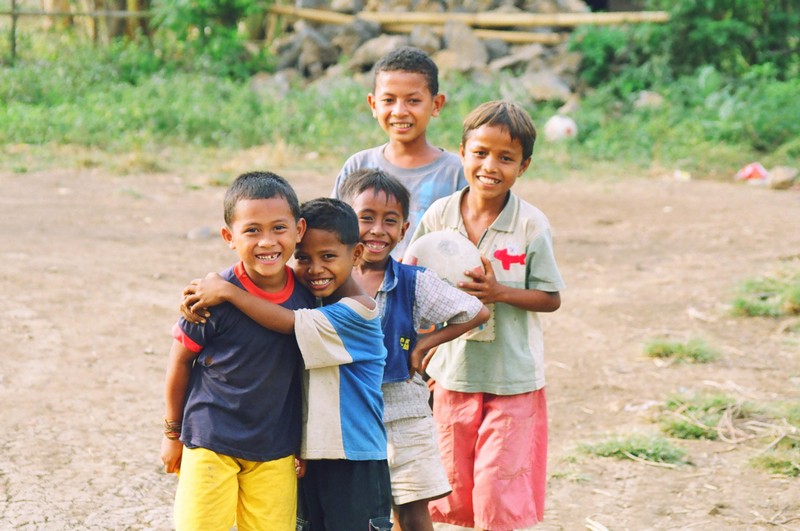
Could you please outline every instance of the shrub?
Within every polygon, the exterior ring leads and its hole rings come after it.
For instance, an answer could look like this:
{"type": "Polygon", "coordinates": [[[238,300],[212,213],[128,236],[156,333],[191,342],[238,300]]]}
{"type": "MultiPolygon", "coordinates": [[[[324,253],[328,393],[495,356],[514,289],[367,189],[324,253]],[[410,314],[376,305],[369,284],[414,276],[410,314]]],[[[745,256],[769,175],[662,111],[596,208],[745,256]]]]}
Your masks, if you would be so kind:
{"type": "Polygon", "coordinates": [[[153,24],[160,29],[165,54],[185,68],[198,68],[204,72],[239,79],[243,79],[259,70],[271,68],[271,60],[265,52],[251,54],[245,46],[246,36],[238,30],[239,23],[248,16],[266,12],[269,2],[259,2],[255,0],[155,0],[153,24]]]}
{"type": "Polygon", "coordinates": [[[722,73],[725,77],[736,78],[761,65],[771,65],[778,80],[794,80],[800,73],[800,55],[796,53],[800,39],[796,30],[800,23],[800,4],[792,0],[768,0],[760,3],[747,0],[650,0],[647,4],[650,9],[666,9],[671,17],[666,24],[643,24],[631,26],[581,28],[570,37],[570,48],[583,54],[579,75],[584,82],[593,87],[609,83],[622,95],[646,88],[664,86],[682,76],[693,76],[698,69],[709,66],[722,73]]]}
{"type": "Polygon", "coordinates": [[[690,74],[702,66],[710,65],[727,74],[738,75],[745,73],[752,66],[771,63],[775,65],[782,79],[789,79],[797,75],[800,62],[795,51],[798,44],[797,28],[800,24],[800,7],[795,0],[767,0],[760,2],[745,0],[651,0],[650,7],[668,9],[670,14],[669,23],[653,28],[653,37],[662,42],[671,68],[676,74],[690,74]]]}

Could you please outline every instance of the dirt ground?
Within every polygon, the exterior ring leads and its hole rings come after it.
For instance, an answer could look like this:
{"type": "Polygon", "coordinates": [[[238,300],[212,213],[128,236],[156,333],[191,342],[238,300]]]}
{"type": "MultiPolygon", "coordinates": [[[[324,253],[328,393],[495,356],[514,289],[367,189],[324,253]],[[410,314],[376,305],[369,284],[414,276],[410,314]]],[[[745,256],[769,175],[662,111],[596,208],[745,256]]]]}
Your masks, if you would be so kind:
{"type": "MultiPolygon", "coordinates": [[[[691,464],[670,468],[581,454],[577,447],[619,435],[659,433],[655,418],[667,397],[678,392],[720,392],[746,400],[768,402],[800,400],[800,337],[780,331],[779,320],[732,318],[727,310],[736,286],[743,280],[800,263],[800,192],[774,191],[731,183],[608,176],[589,180],[572,178],[556,183],[528,179],[517,184],[517,192],[543,209],[554,226],[557,257],[567,285],[561,310],[545,318],[550,434],[549,490],[543,530],[748,529],[800,529],[800,479],[775,478],[747,463],[772,442],[768,437],[743,443],[673,441],[687,451],[691,464]],[[721,351],[720,359],[705,365],[657,363],[643,355],[644,343],[662,335],[680,340],[699,336],[721,351]]],[[[218,236],[223,188],[207,185],[202,175],[141,174],[115,175],[96,169],[16,173],[0,170],[0,293],[7,312],[0,323],[2,361],[0,368],[0,524],[1,529],[169,529],[176,478],[162,473],[159,458],[164,367],[180,291],[188,280],[230,264],[235,258],[218,236]]],[[[304,200],[329,193],[333,174],[282,169],[304,200]]]]}

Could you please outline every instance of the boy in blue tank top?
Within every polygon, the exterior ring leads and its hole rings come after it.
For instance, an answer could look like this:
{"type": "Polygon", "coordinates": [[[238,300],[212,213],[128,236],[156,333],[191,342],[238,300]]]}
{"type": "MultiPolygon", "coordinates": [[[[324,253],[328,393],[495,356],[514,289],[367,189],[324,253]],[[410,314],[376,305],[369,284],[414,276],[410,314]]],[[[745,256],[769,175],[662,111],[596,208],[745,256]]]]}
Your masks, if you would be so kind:
{"type": "Polygon", "coordinates": [[[324,305],[313,309],[290,310],[250,294],[213,273],[187,288],[183,306],[192,312],[219,304],[231,303],[264,327],[283,334],[295,334],[305,364],[302,456],[305,461],[301,474],[297,529],[319,531],[350,531],[359,529],[390,530],[391,500],[386,435],[382,421],[383,405],[381,386],[386,357],[377,304],[352,277],[353,267],[361,257],[363,246],[359,241],[358,221],[351,207],[337,199],[323,198],[304,203],[300,212],[306,223],[306,231],[295,253],[295,274],[324,305]]]}
{"type": "Polygon", "coordinates": [[[375,298],[378,304],[388,356],[383,378],[384,418],[388,440],[388,452],[394,509],[402,529],[412,531],[429,531],[433,529],[427,502],[449,494],[450,488],[436,443],[436,429],[428,403],[429,391],[416,369],[421,371],[424,355],[436,346],[455,338],[487,321],[490,312],[479,300],[439,279],[436,274],[423,268],[399,263],[391,255],[392,251],[403,238],[408,227],[409,192],[399,180],[379,170],[363,169],[349,174],[341,190],[342,197],[352,205],[358,217],[360,236],[364,251],[353,274],[367,293],[375,298]],[[433,332],[417,336],[418,329],[444,323],[433,332]]]}
{"type": "MultiPolygon", "coordinates": [[[[295,529],[296,497],[295,456],[299,451],[301,431],[301,392],[299,348],[294,336],[264,329],[231,304],[222,304],[200,325],[181,318],[174,327],[166,379],[165,433],[160,454],[167,472],[180,472],[174,511],[174,523],[177,530],[229,530],[235,521],[240,529],[266,529],[288,531],[295,529]]],[[[258,172],[240,175],[225,193],[223,239],[239,255],[240,261],[220,274],[226,283],[289,311],[313,306],[314,298],[306,288],[296,283],[294,273],[286,265],[305,229],[296,195],[289,184],[275,174],[258,172]]]]}

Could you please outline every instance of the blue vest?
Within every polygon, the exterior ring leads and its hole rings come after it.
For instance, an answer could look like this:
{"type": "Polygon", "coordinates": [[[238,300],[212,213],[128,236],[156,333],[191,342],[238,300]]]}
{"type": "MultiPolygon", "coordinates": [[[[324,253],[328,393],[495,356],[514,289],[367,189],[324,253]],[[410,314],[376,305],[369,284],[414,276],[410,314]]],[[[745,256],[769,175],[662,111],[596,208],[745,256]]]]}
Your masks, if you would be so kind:
{"type": "Polygon", "coordinates": [[[409,376],[409,357],[416,344],[417,332],[413,324],[413,317],[415,302],[416,274],[424,268],[399,263],[390,257],[385,273],[382,290],[386,292],[385,303],[381,313],[381,320],[384,336],[384,343],[388,353],[383,379],[383,383],[398,382],[407,380],[409,376]]]}

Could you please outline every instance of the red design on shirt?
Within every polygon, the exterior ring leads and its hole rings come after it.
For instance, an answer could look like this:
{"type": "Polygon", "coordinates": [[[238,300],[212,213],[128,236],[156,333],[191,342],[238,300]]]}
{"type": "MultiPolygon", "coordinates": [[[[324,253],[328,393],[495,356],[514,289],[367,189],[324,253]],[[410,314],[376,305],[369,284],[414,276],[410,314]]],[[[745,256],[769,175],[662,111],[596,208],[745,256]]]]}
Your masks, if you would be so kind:
{"type": "Polygon", "coordinates": [[[508,249],[495,250],[494,257],[501,261],[504,270],[509,270],[511,265],[515,263],[522,265],[526,264],[525,263],[525,254],[513,255],[509,254],[508,249]]]}

